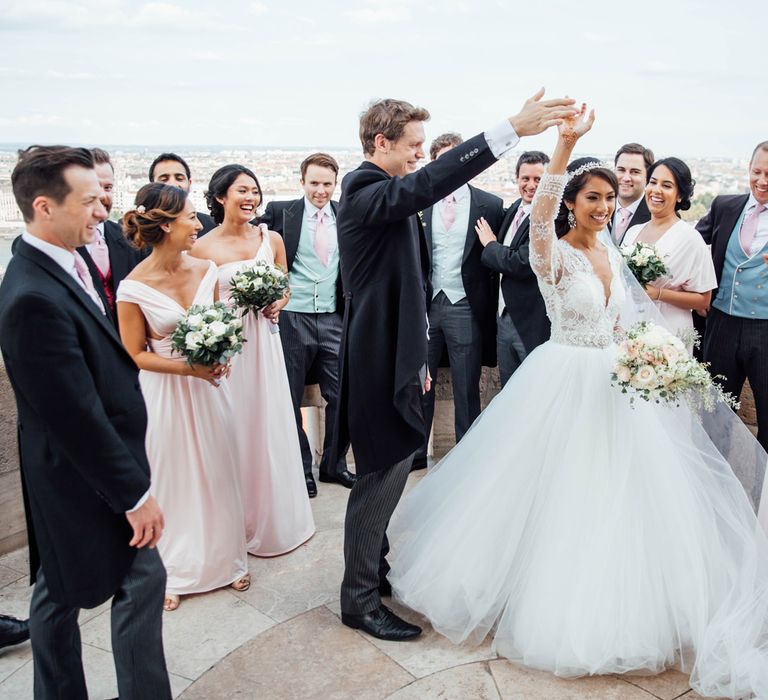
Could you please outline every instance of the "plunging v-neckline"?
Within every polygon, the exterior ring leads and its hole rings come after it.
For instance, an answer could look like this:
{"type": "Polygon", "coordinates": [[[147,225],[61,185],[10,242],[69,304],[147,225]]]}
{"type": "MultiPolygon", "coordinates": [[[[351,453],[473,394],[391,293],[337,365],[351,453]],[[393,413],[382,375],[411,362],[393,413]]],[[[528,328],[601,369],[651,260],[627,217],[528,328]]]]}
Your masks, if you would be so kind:
{"type": "Polygon", "coordinates": [[[587,255],[581,250],[572,245],[568,240],[560,239],[565,243],[574,251],[580,254],[585,259],[591,270],[593,275],[600,283],[603,289],[604,303],[604,309],[607,309],[612,297],[612,286],[615,274],[611,264],[610,252],[606,246],[598,240],[598,242],[605,250],[609,271],[610,269],[610,277],[607,285],[597,273],[593,264],[587,255]]]}

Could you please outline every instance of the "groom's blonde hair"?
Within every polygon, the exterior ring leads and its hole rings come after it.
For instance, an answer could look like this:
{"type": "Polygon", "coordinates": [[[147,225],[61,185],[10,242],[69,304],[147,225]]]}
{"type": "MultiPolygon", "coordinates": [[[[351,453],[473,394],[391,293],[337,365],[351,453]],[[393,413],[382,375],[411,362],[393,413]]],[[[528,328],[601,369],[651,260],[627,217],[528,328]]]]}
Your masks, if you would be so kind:
{"type": "Polygon", "coordinates": [[[416,107],[405,101],[387,98],[371,102],[367,109],[360,115],[360,139],[365,155],[373,155],[375,151],[374,141],[377,134],[381,134],[390,141],[395,141],[399,139],[408,123],[414,121],[428,121],[431,115],[425,108],[416,107]]]}

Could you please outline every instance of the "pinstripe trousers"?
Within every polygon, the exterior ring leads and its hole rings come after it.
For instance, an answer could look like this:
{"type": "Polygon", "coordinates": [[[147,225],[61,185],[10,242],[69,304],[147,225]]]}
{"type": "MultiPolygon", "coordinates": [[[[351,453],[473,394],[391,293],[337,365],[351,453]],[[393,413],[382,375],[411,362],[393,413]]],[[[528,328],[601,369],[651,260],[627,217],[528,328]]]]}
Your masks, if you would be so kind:
{"type": "MultiPolygon", "coordinates": [[[[171,691],[162,644],[162,610],[166,578],[165,570],[157,550],[144,548],[137,551],[134,562],[113,597],[111,613],[111,639],[120,700],[171,700],[171,691]]],[[[80,633],[78,623],[79,609],[57,603],[50,598],[42,568],[38,573],[30,607],[30,628],[34,667],[34,700],[84,700],[88,697],[82,663],[80,633]]]]}
{"type": "Polygon", "coordinates": [[[385,533],[391,517],[403,492],[414,458],[414,454],[386,469],[370,473],[358,478],[349,495],[345,520],[344,547],[345,568],[341,591],[341,611],[348,614],[362,615],[377,609],[382,604],[378,590],[379,582],[385,578],[390,568],[385,559],[390,547],[385,533]]]}
{"type": "Polygon", "coordinates": [[[723,375],[726,380],[720,380],[723,389],[738,398],[748,378],[754,396],[758,427],[757,439],[766,451],[768,451],[768,320],[736,317],[712,308],[707,317],[703,348],[703,359],[710,363],[709,371],[714,375],[723,375]]]}

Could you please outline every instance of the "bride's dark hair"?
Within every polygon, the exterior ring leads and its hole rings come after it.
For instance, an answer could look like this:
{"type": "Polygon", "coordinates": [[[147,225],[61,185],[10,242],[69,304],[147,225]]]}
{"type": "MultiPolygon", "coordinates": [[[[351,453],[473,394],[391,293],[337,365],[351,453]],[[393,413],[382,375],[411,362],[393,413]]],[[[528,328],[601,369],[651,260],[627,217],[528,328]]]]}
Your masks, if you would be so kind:
{"type": "MultiPolygon", "coordinates": [[[[608,183],[618,196],[618,181],[614,172],[607,167],[594,167],[570,179],[565,187],[562,200],[558,214],[555,220],[555,231],[558,238],[564,236],[570,229],[568,222],[568,210],[564,202],[574,203],[579,191],[583,189],[591,177],[597,177],[608,183]]],[[[566,174],[573,173],[582,166],[592,163],[600,163],[601,161],[594,157],[583,157],[570,162],[566,169],[566,174]]]]}

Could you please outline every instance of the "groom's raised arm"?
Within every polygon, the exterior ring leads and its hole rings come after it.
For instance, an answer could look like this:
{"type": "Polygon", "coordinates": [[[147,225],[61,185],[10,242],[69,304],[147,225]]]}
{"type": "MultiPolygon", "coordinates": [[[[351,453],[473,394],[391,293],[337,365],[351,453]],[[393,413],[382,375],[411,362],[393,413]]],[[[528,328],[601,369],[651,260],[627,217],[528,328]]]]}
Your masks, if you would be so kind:
{"type": "Polygon", "coordinates": [[[432,205],[478,175],[519,142],[519,138],[508,120],[493,129],[473,137],[417,171],[403,177],[388,177],[381,170],[374,168],[356,170],[345,177],[343,185],[346,206],[360,224],[369,225],[400,220],[416,213],[432,205]]]}

